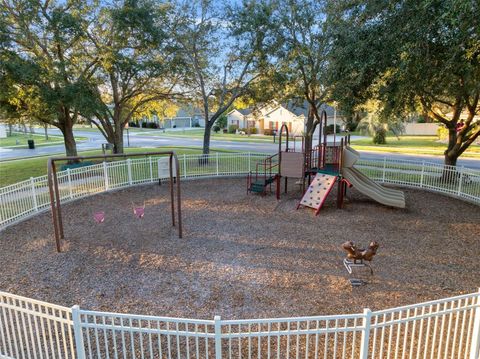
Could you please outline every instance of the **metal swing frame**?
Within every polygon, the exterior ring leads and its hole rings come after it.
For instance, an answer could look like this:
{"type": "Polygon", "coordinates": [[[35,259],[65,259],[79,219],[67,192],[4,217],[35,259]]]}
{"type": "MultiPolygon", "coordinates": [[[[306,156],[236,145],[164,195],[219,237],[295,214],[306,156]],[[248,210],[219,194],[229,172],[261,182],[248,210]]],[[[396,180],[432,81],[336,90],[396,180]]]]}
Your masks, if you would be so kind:
{"type": "Polygon", "coordinates": [[[182,238],[181,194],[180,175],[178,157],[174,151],[160,151],[156,152],[150,152],[130,154],[119,154],[83,156],[52,157],[48,159],[47,167],[48,175],[47,173],[53,224],[56,250],[59,254],[62,250],[61,242],[65,239],[61,206],[61,197],[59,191],[56,162],[63,161],[75,162],[87,160],[101,159],[105,162],[109,158],[118,158],[141,157],[164,155],[169,155],[169,177],[172,226],[176,226],[175,210],[174,179],[176,177],[176,194],[178,225],[178,237],[182,238]],[[173,173],[173,163],[175,163],[175,176],[173,173]]]}

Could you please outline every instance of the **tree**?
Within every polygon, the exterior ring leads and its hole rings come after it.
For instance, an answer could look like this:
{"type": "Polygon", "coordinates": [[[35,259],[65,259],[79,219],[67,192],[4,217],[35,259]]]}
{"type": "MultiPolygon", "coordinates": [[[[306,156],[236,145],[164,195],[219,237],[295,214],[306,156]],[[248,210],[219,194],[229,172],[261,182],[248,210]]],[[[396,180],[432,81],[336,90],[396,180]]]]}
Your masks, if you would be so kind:
{"type": "Polygon", "coordinates": [[[445,165],[456,165],[457,159],[480,135],[480,123],[476,118],[480,111],[480,30],[479,21],[480,3],[466,0],[381,2],[368,1],[338,1],[330,13],[333,48],[330,58],[331,79],[335,79],[335,94],[344,101],[360,103],[369,99],[376,99],[382,102],[384,116],[400,116],[420,108],[427,116],[445,125],[449,132],[448,144],[445,154],[445,165]]]}
{"type": "Polygon", "coordinates": [[[205,119],[205,127],[203,145],[203,153],[208,154],[210,150],[210,139],[212,127],[219,117],[226,112],[236,99],[245,94],[252,82],[259,77],[260,68],[265,60],[264,56],[267,37],[268,20],[270,15],[270,7],[267,3],[245,2],[238,6],[225,10],[212,0],[184,2],[178,6],[176,20],[171,32],[175,34],[183,55],[188,65],[191,69],[188,85],[192,102],[201,108],[205,119]]]}
{"type": "Polygon", "coordinates": [[[0,52],[0,84],[2,91],[0,98],[0,105],[3,111],[13,112],[30,116],[36,120],[58,127],[63,135],[67,156],[77,156],[73,127],[80,115],[80,110],[89,104],[89,91],[88,81],[96,60],[89,61],[86,31],[90,24],[90,7],[88,3],[80,0],[73,0],[68,2],[58,1],[2,0],[0,11],[1,22],[0,29],[0,40],[2,44],[0,52]]]}
{"type": "Polygon", "coordinates": [[[382,114],[381,104],[376,101],[371,100],[366,102],[366,103],[362,109],[367,115],[359,121],[357,128],[358,130],[366,132],[372,136],[374,144],[386,144],[386,138],[388,131],[390,131],[399,138],[398,136],[403,132],[404,128],[403,123],[403,119],[392,116],[387,117],[383,117],[382,114]]]}
{"type": "Polygon", "coordinates": [[[328,90],[325,79],[325,70],[327,65],[328,41],[325,31],[325,2],[321,0],[280,0],[278,4],[272,21],[278,44],[276,56],[279,60],[278,69],[276,77],[278,81],[283,82],[284,96],[308,101],[308,112],[305,136],[305,148],[307,152],[311,149],[313,133],[317,125],[321,120],[321,106],[328,98],[328,90]]]}
{"type": "Polygon", "coordinates": [[[147,0],[145,1],[125,1],[119,6],[101,8],[99,15],[99,20],[89,36],[96,50],[95,55],[98,59],[93,92],[96,105],[90,115],[90,121],[96,125],[108,142],[114,144],[113,153],[123,153],[123,132],[126,124],[133,119],[161,111],[164,107],[164,101],[172,95],[172,91],[177,81],[178,59],[175,55],[175,47],[166,31],[170,8],[165,5],[158,6],[147,0]]]}

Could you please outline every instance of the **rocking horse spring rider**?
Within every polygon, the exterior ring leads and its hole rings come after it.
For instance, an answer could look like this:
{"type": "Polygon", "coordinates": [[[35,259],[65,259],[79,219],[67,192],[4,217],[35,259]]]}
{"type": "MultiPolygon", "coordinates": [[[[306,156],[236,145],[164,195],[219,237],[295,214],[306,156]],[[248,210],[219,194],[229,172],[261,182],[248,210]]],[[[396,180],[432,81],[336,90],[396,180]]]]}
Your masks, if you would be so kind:
{"type": "MultiPolygon", "coordinates": [[[[376,254],[379,247],[378,242],[374,241],[370,242],[369,246],[365,249],[359,249],[351,240],[342,244],[342,248],[347,252],[347,257],[343,261],[344,266],[349,274],[352,274],[352,267],[368,267],[372,276],[373,274],[373,270],[370,264],[373,258],[376,254]]],[[[365,284],[365,282],[358,279],[350,279],[351,284],[354,286],[365,284]]]]}

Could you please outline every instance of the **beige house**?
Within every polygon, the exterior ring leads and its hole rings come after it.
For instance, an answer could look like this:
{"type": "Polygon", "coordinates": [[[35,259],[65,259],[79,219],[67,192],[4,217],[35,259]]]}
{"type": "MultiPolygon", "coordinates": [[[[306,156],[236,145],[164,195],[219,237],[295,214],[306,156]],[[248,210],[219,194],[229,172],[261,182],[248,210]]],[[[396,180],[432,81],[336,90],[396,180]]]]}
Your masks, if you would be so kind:
{"type": "MultiPolygon", "coordinates": [[[[298,105],[291,101],[280,105],[276,100],[269,103],[255,108],[243,109],[234,109],[227,114],[227,122],[228,126],[235,125],[240,129],[245,128],[256,128],[258,133],[262,134],[267,130],[279,130],[283,124],[286,124],[291,134],[296,135],[301,135],[304,133],[308,110],[308,107],[306,103],[298,105]]],[[[335,114],[335,109],[327,105],[321,105],[327,111],[327,125],[333,124],[335,120],[338,125],[343,125],[343,117],[339,114],[335,114]]]]}

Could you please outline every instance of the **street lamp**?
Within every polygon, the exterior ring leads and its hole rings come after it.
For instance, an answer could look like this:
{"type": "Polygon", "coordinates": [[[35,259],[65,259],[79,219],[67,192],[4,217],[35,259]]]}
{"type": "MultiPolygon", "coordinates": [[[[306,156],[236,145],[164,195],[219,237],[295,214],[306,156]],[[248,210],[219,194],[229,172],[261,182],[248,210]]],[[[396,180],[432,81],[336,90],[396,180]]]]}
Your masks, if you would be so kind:
{"type": "Polygon", "coordinates": [[[127,147],[130,147],[129,136],[129,126],[128,122],[125,126],[125,128],[127,132],[127,147]]]}

